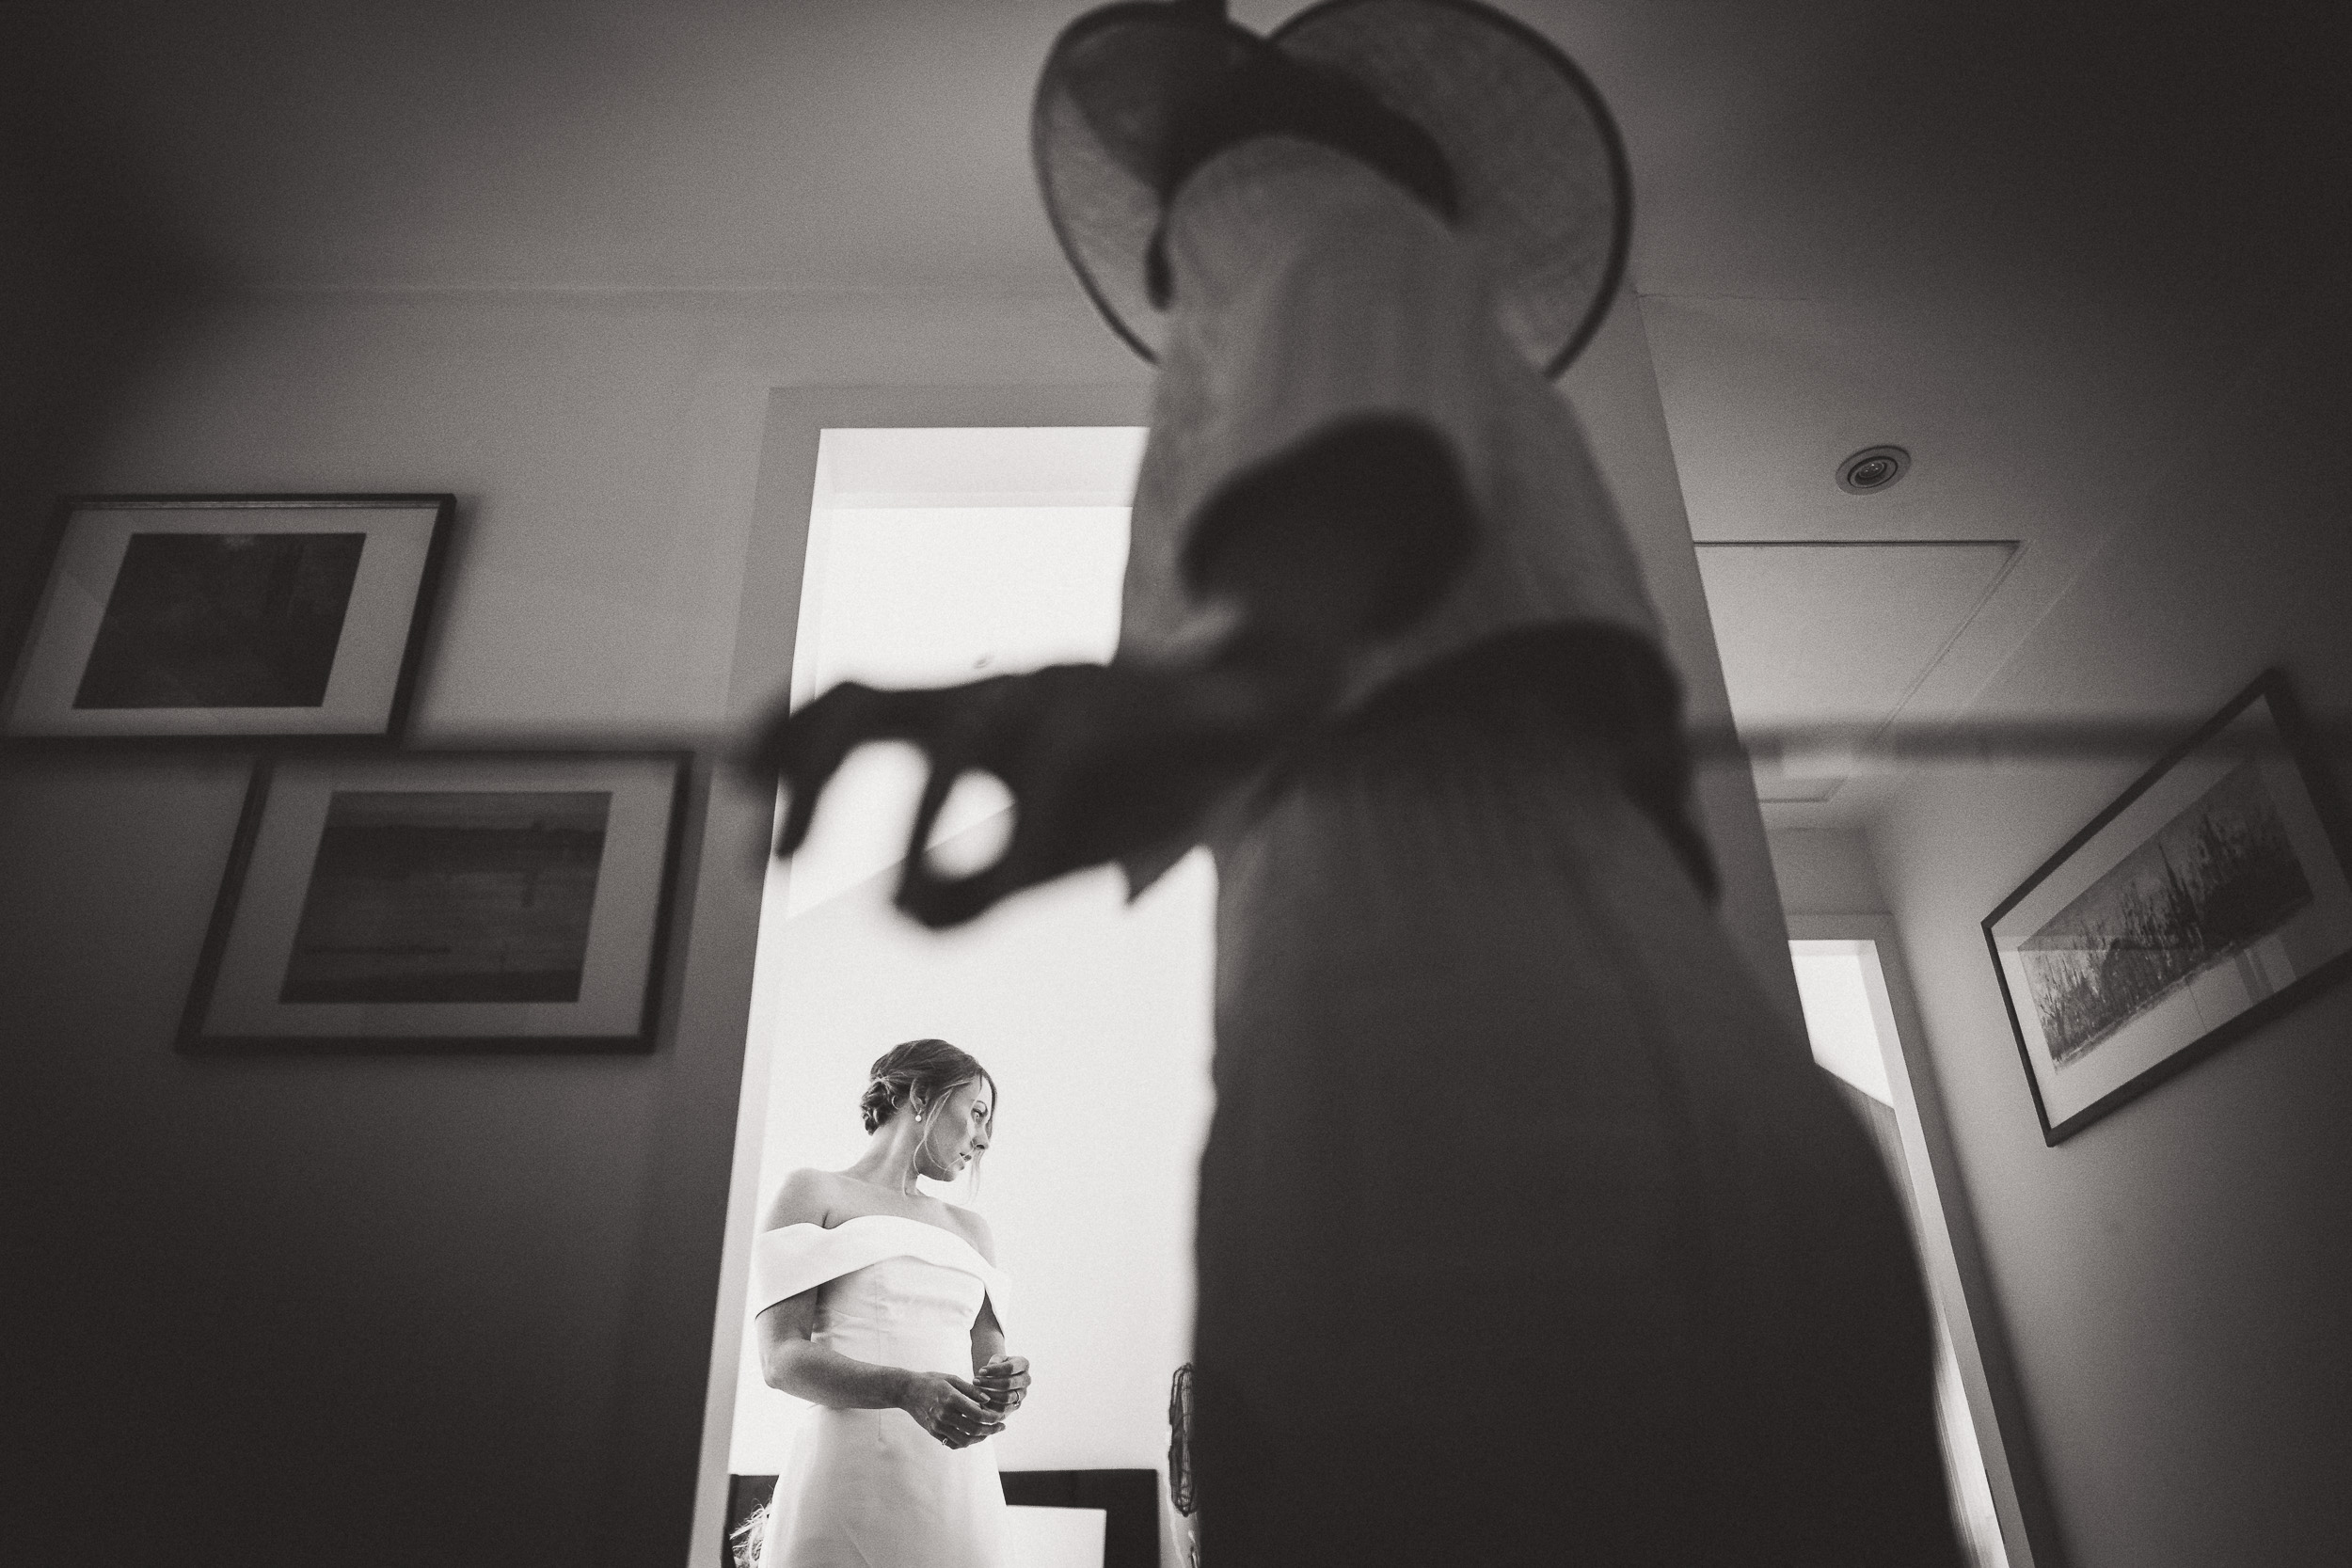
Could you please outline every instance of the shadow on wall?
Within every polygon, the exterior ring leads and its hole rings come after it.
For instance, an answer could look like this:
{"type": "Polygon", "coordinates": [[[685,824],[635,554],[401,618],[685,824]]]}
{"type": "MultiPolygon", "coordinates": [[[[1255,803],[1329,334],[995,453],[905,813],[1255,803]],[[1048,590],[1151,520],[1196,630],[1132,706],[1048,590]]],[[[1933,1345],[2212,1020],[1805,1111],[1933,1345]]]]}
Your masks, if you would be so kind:
{"type": "MultiPolygon", "coordinates": [[[[103,54],[95,27],[64,5],[10,5],[0,39],[0,662],[22,635],[58,495],[87,484],[87,464],[126,392],[212,293],[211,272],[182,241],[158,187],[124,157],[90,88],[103,54]]],[[[17,1561],[86,1560],[92,1542],[110,1535],[109,1517],[143,1506],[144,1488],[123,1479],[155,1459],[136,1421],[85,1399],[83,1348],[103,1356],[110,1347],[87,1328],[93,1282],[44,1241],[58,1225],[77,1225],[103,1238],[103,1216],[77,1210],[51,1155],[88,1130],[60,1109],[39,1052],[56,1036],[56,1021],[12,1006],[0,1028],[0,1147],[27,1177],[8,1185],[40,1212],[14,1213],[0,1277],[10,1279],[11,1425],[24,1441],[5,1465],[17,1498],[0,1510],[0,1558],[17,1561]]],[[[49,918],[36,890],[0,871],[0,997],[36,994],[21,966],[38,961],[18,935],[49,918]]]]}
{"type": "MultiPolygon", "coordinates": [[[[28,581],[58,494],[81,483],[83,459],[105,430],[115,403],[176,330],[190,323],[212,287],[211,272],[182,238],[158,184],[134,165],[108,129],[108,118],[89,87],[100,77],[103,45],[94,29],[62,6],[11,7],[9,31],[0,41],[0,581],[13,589],[28,581]]],[[[12,647],[31,606],[13,591],[0,599],[0,646],[12,647]]]]}

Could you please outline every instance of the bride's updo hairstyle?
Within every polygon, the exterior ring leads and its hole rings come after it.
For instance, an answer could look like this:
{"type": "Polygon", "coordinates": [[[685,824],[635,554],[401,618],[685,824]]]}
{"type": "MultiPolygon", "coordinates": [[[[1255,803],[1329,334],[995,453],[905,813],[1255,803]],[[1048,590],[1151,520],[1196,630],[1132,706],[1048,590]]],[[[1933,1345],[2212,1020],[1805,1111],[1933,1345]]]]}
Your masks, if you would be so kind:
{"type": "Polygon", "coordinates": [[[993,1120],[996,1089],[993,1080],[974,1057],[941,1038],[920,1038],[894,1046],[873,1063],[860,1106],[866,1132],[874,1132],[914,1100],[930,1106],[954,1089],[976,1081],[986,1082],[992,1102],[990,1114],[993,1120]]]}

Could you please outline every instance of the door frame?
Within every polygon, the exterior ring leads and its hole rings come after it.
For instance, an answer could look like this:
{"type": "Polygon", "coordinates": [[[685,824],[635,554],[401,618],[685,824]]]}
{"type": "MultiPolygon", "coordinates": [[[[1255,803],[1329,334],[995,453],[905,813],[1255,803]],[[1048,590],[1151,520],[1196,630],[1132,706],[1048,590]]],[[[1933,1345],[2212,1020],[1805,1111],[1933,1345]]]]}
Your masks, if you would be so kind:
{"type": "Polygon", "coordinates": [[[1951,1340],[2010,1568],[2064,1568],[2014,1367],[1994,1303],[1930,1056],[1916,1046],[1927,1038],[1911,986],[1899,927],[1890,913],[1788,913],[1790,941],[1851,941],[1868,943],[1877,961],[1862,968],[1885,1063],[1905,1168],[1917,1199],[1914,1206],[1924,1273],[1951,1340]]]}
{"type": "MultiPolygon", "coordinates": [[[[1146,424],[1151,386],[1141,379],[1117,384],[930,386],[816,386],[771,388],[760,446],[752,531],[743,564],[727,713],[738,728],[753,721],[791,687],[820,438],[827,428],[1009,428],[1146,424]]],[[[736,1110],[723,1236],[715,1285],[699,1455],[686,1560],[689,1568],[711,1568],[722,1562],[737,1375],[758,1193],[756,1147],[767,1111],[772,1052],[760,1016],[747,1019],[736,1110]]],[[[747,867],[758,864],[776,805],[771,795],[739,784],[712,790],[705,858],[734,857],[747,867]]],[[[751,999],[768,879],[759,874],[730,877],[727,923],[742,939],[730,944],[740,996],[751,999]]]]}

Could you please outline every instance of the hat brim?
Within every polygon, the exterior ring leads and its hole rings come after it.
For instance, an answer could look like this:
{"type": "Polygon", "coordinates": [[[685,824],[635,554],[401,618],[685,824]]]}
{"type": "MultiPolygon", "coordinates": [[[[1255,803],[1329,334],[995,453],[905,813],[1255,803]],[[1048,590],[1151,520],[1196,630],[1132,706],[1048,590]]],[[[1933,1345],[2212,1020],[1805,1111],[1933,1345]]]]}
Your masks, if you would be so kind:
{"type": "MultiPolygon", "coordinates": [[[[1049,219],[1084,288],[1115,332],[1147,360],[1156,361],[1166,325],[1146,285],[1147,255],[1162,216],[1159,191],[1117,160],[1070,88],[1073,79],[1148,40],[1146,29],[1187,29],[1186,48],[1273,49],[1348,75],[1434,138],[1454,174],[1457,232],[1486,256],[1502,331],[1548,376],[1561,373],[1597,330],[1622,278],[1630,230],[1630,178],[1620,137],[1597,89],[1557,46],[1522,24],[1473,0],[1327,0],[1286,21],[1266,39],[1189,8],[1129,0],[1081,16],[1057,39],[1041,75],[1032,123],[1033,152],[1049,219]]],[[[1153,84],[1139,79],[1136,93],[1148,99],[1153,84]]]]}

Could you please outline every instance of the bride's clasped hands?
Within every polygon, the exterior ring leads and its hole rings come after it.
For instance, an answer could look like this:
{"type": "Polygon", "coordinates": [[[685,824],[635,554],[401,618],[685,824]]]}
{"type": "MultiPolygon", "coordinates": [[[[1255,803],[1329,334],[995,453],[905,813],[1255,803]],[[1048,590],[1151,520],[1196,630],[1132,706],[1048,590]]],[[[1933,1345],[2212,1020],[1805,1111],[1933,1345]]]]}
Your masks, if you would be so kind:
{"type": "Polygon", "coordinates": [[[898,1404],[925,1432],[952,1449],[968,1447],[1002,1431],[1009,1415],[1024,1402],[1030,1381],[1026,1357],[998,1354],[980,1367],[971,1382],[946,1373],[909,1372],[898,1404]]]}

